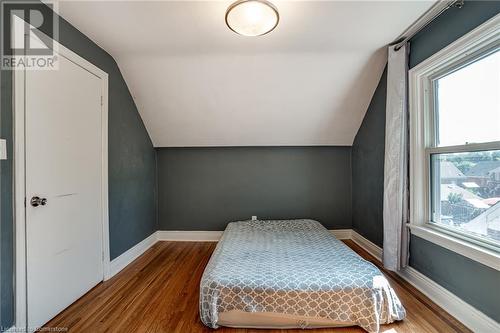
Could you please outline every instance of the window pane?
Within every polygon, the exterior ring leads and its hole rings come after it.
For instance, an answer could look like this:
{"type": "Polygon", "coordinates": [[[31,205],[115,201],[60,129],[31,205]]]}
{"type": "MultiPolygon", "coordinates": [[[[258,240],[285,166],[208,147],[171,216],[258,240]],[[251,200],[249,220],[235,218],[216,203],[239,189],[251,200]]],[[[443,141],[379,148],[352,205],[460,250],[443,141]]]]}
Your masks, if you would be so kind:
{"type": "Polygon", "coordinates": [[[437,99],[436,103],[437,113],[437,129],[436,142],[438,146],[462,145],[468,143],[476,143],[496,141],[500,141],[500,51],[496,52],[441,78],[436,81],[437,99]]]}
{"type": "Polygon", "coordinates": [[[452,228],[469,234],[500,243],[500,150],[463,153],[437,154],[431,154],[432,222],[452,228]]]}

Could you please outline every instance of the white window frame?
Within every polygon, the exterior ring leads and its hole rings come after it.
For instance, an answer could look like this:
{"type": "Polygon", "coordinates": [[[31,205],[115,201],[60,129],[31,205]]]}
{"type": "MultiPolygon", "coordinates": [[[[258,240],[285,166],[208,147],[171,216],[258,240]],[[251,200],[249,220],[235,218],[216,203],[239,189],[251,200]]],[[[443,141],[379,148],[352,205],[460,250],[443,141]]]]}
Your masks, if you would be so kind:
{"type": "Polygon", "coordinates": [[[434,131],[434,83],[436,79],[441,77],[452,70],[468,64],[474,59],[487,54],[489,50],[500,45],[500,13],[491,19],[448,46],[422,62],[409,71],[410,135],[410,228],[412,234],[432,242],[500,271],[500,249],[494,245],[469,235],[463,234],[455,230],[431,223],[431,199],[430,156],[436,153],[449,153],[492,150],[500,149],[500,141],[494,142],[443,147],[435,147],[434,131]]]}

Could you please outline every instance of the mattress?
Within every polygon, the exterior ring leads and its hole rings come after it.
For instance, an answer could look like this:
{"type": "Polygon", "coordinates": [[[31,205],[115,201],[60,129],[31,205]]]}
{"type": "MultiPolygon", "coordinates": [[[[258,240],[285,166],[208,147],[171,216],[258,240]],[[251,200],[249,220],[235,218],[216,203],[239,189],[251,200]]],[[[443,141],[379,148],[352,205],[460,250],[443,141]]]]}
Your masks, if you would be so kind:
{"type": "Polygon", "coordinates": [[[314,328],[338,327],[353,326],[355,323],[340,322],[336,322],[332,320],[324,318],[317,318],[313,317],[292,315],[280,313],[264,312],[246,312],[239,310],[232,310],[230,311],[219,313],[218,325],[239,328],[275,329],[314,328]]]}
{"type": "Polygon", "coordinates": [[[358,255],[335,237],[316,220],[276,220],[272,221],[243,221],[229,223],[204,272],[200,285],[200,316],[203,323],[212,328],[223,326],[264,328],[303,328],[358,325],[369,332],[378,332],[380,325],[403,319],[406,313],[394,291],[378,268],[358,255]]]}

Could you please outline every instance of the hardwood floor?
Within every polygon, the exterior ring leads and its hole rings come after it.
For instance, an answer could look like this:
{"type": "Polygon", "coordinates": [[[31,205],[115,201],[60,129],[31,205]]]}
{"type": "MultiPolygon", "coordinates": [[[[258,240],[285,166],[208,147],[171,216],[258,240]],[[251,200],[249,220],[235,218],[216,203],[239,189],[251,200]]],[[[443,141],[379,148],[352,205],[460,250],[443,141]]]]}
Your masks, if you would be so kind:
{"type": "MultiPolygon", "coordinates": [[[[200,322],[198,314],[198,303],[199,283],[206,264],[215,247],[215,243],[201,242],[159,242],[111,280],[101,283],[48,323],[46,327],[66,328],[71,332],[197,332],[239,333],[262,332],[268,333],[285,332],[305,332],[302,330],[265,330],[221,328],[215,331],[206,327],[200,322]]],[[[415,332],[472,332],[394,273],[383,271],[398,294],[407,311],[407,317],[404,321],[381,326],[381,332],[392,333],[415,332]]],[[[328,333],[326,332],[343,333],[365,332],[360,327],[308,330],[306,332],[328,333]]],[[[380,263],[351,241],[345,241],[348,245],[365,258],[380,267],[380,263]]]]}

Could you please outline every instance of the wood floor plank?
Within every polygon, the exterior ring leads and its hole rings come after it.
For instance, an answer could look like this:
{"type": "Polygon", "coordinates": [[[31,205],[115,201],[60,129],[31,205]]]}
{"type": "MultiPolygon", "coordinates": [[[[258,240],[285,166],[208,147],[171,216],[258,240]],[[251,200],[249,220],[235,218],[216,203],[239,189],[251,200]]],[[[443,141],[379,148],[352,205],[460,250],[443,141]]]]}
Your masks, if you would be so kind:
{"type": "MultiPolygon", "coordinates": [[[[121,332],[161,333],[180,332],[215,332],[202,324],[198,316],[199,284],[205,267],[215,247],[216,243],[204,242],[159,242],[113,278],[98,285],[45,325],[44,329],[55,328],[66,328],[70,332],[121,332]]],[[[372,262],[380,268],[400,298],[407,311],[407,317],[404,321],[381,326],[381,332],[392,333],[420,333],[471,332],[465,326],[431,301],[425,296],[396,274],[383,269],[378,261],[350,240],[344,242],[364,258],[372,262]]],[[[217,332],[224,333],[298,333],[304,330],[272,330],[238,329],[221,327],[217,332]]],[[[307,332],[330,333],[360,333],[365,331],[357,326],[348,328],[307,330],[307,332]]]]}

